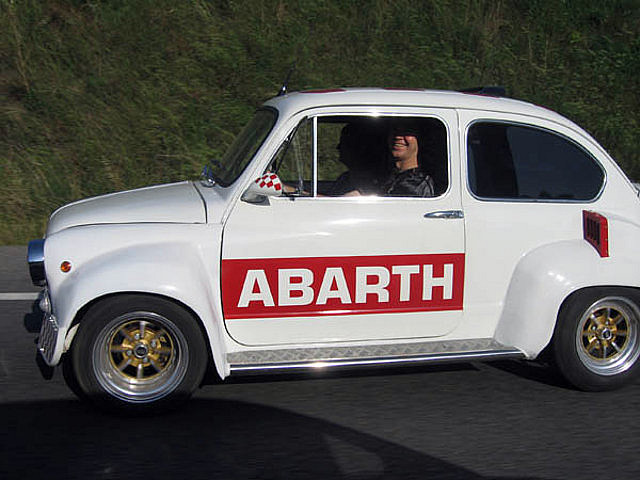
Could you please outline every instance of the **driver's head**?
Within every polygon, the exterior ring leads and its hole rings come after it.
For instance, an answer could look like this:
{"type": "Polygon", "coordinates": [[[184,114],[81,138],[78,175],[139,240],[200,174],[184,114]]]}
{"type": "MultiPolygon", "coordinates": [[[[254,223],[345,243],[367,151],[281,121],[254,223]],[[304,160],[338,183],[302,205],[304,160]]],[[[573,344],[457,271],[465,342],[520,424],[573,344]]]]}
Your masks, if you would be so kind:
{"type": "Polygon", "coordinates": [[[412,168],[417,165],[418,157],[418,147],[419,149],[418,138],[419,132],[414,123],[406,120],[397,120],[392,123],[388,136],[388,142],[389,150],[392,162],[398,165],[398,161],[402,165],[408,168],[412,168]]]}

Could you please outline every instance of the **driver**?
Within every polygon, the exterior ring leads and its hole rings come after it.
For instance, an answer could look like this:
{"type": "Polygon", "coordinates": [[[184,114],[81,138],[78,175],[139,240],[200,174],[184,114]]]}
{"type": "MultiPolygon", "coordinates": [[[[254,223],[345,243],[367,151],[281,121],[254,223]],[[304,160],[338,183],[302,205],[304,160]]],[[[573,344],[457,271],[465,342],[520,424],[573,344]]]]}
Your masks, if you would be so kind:
{"type": "Polygon", "coordinates": [[[430,197],[435,196],[435,185],[432,177],[424,172],[420,167],[418,160],[419,144],[419,132],[410,121],[398,120],[393,123],[388,135],[389,158],[393,165],[393,169],[386,180],[382,185],[380,194],[387,196],[401,196],[430,197]]]}

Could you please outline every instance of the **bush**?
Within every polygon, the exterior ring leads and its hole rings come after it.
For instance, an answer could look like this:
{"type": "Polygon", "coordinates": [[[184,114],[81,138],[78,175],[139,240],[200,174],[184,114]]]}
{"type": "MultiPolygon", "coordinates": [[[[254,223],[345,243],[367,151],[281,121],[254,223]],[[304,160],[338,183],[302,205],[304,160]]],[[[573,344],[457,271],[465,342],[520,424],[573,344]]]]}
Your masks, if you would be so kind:
{"type": "Polygon", "coordinates": [[[380,0],[321,1],[247,0],[208,1],[128,0],[104,2],[74,0],[42,2],[35,0],[1,0],[3,13],[0,19],[3,68],[0,76],[3,116],[1,127],[0,244],[22,243],[43,233],[47,217],[55,207],[81,197],[195,176],[207,159],[220,155],[260,102],[275,94],[294,59],[298,64],[289,89],[359,85],[455,89],[484,84],[507,85],[509,95],[547,106],[582,124],[602,143],[631,177],[640,178],[639,126],[640,16],[633,0],[620,0],[599,3],[583,0],[438,1],[380,0]]]}

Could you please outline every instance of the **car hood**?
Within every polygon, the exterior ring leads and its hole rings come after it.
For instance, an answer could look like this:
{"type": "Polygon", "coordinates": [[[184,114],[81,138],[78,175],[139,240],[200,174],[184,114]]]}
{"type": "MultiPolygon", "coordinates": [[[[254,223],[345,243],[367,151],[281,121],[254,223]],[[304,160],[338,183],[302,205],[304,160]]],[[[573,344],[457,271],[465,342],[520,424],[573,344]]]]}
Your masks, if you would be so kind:
{"type": "Polygon", "coordinates": [[[205,205],[195,186],[190,181],[170,184],[161,185],[126,191],[85,199],[65,205],[54,212],[51,216],[47,230],[47,236],[73,226],[102,224],[125,223],[206,223],[206,212],[205,205]]]}

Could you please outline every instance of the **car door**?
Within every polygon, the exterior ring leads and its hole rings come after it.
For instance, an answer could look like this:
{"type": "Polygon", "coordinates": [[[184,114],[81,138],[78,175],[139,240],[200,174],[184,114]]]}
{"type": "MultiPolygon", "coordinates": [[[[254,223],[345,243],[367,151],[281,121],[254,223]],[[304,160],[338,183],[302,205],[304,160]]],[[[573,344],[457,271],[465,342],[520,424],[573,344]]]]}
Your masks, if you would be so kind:
{"type": "Polygon", "coordinates": [[[453,330],[460,322],[463,304],[465,259],[464,222],[461,207],[458,163],[449,159],[459,158],[455,128],[457,120],[456,111],[445,109],[394,109],[350,108],[320,109],[299,114],[285,144],[261,159],[261,170],[276,173],[288,191],[286,195],[269,197],[260,202],[240,200],[235,206],[224,227],[221,278],[224,317],[228,332],[236,341],[250,345],[265,345],[401,339],[442,336],[453,330]],[[368,163],[382,170],[387,157],[386,125],[400,116],[425,129],[421,162],[437,179],[436,196],[428,198],[375,196],[375,188],[360,187],[365,195],[352,196],[335,194],[336,185],[355,171],[336,160],[341,134],[347,125],[357,124],[367,130],[360,143],[368,163]]]}
{"type": "MultiPolygon", "coordinates": [[[[504,311],[506,296],[519,261],[540,247],[583,237],[583,210],[595,209],[604,186],[605,173],[593,151],[588,150],[586,141],[578,142],[574,131],[550,121],[514,114],[461,110],[460,115],[460,130],[463,134],[461,140],[466,159],[464,163],[466,180],[463,192],[467,241],[467,265],[465,311],[465,325],[475,326],[476,336],[492,337],[497,324],[503,318],[510,328],[525,328],[517,321],[518,311],[504,311]]],[[[533,333],[535,327],[527,324],[528,329],[533,333]]]]}

